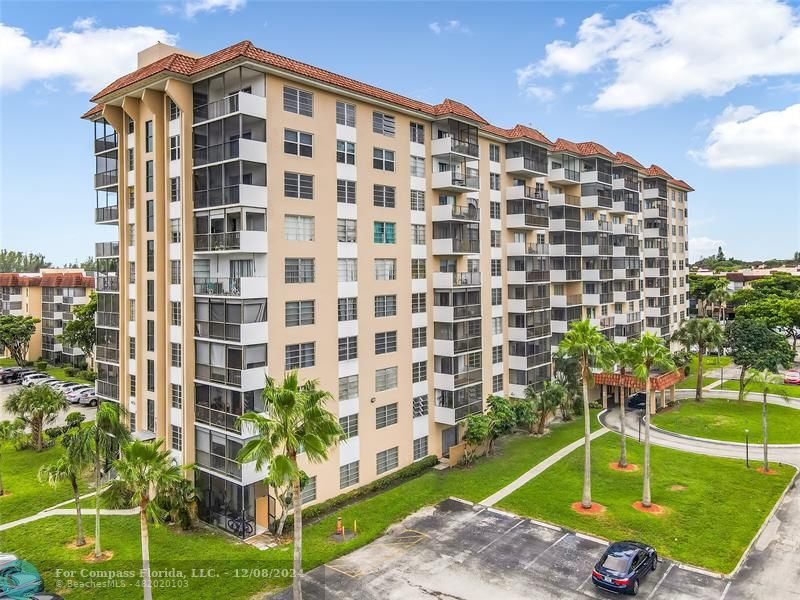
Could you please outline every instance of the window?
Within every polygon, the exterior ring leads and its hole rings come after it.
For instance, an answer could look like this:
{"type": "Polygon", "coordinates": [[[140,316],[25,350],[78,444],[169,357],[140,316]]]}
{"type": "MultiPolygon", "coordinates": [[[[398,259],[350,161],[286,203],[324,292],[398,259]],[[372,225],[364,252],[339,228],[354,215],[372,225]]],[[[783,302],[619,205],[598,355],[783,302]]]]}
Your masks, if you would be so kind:
{"type": "Polygon", "coordinates": [[[170,221],[171,243],[179,243],[181,240],[181,232],[180,219],[171,219],[170,221]]]}
{"type": "Polygon", "coordinates": [[[170,283],[179,284],[181,281],[181,261],[177,260],[169,260],[170,272],[170,283]]]}
{"type": "Polygon", "coordinates": [[[180,201],[180,177],[174,177],[170,179],[170,202],[176,202],[180,201]]]}
{"type": "Polygon", "coordinates": [[[412,348],[426,347],[427,343],[427,327],[425,326],[420,327],[412,328],[412,348]]]}
{"type": "Polygon", "coordinates": [[[502,266],[501,259],[491,259],[491,276],[501,276],[502,272],[502,266]]]}
{"type": "Polygon", "coordinates": [[[376,429],[384,428],[393,425],[397,423],[398,406],[396,402],[385,406],[377,407],[376,410],[376,429]]]}
{"type": "Polygon", "coordinates": [[[171,448],[178,451],[182,450],[182,428],[177,425],[171,425],[171,448]]]}
{"type": "Polygon", "coordinates": [[[502,305],[502,288],[491,288],[491,302],[492,306],[502,305]]]}
{"type": "Polygon", "coordinates": [[[373,148],[373,167],[380,170],[391,171],[395,171],[395,155],[394,151],[378,148],[373,148]]]}
{"type": "Polygon", "coordinates": [[[503,358],[503,349],[502,345],[492,346],[492,363],[494,364],[502,362],[503,358]]]}
{"type": "Polygon", "coordinates": [[[180,115],[180,110],[178,106],[172,99],[168,99],[169,113],[169,120],[172,121],[178,119],[180,115]]]}
{"type": "Polygon", "coordinates": [[[136,338],[134,337],[129,337],[129,358],[135,359],[136,355],[136,338]]]}
{"type": "Polygon", "coordinates": [[[339,418],[339,423],[344,433],[343,439],[347,439],[358,436],[358,414],[353,414],[339,418]]]}
{"type": "Polygon", "coordinates": [[[351,463],[340,466],[340,490],[359,483],[359,460],[351,463]]]}
{"type": "Polygon", "coordinates": [[[357,241],[356,230],[357,221],[350,219],[337,219],[337,238],[338,242],[353,243],[357,241]]]}
{"type": "Polygon", "coordinates": [[[316,476],[312,476],[308,478],[305,484],[301,490],[301,504],[304,504],[316,500],[316,476]]]}
{"type": "Polygon", "coordinates": [[[151,159],[145,162],[146,170],[145,168],[146,189],[145,187],[146,192],[154,192],[154,163],[151,159]]]}
{"type": "Polygon", "coordinates": [[[336,124],[352,127],[355,127],[355,121],[356,109],[355,105],[341,101],[336,101],[336,124]]]}
{"type": "Polygon", "coordinates": [[[374,311],[375,317],[382,317],[395,316],[397,312],[397,299],[396,295],[379,295],[374,297],[374,311]]]}
{"type": "Polygon", "coordinates": [[[500,191],[500,175],[495,173],[490,173],[490,179],[489,177],[490,185],[490,189],[500,191]]]}
{"type": "Polygon", "coordinates": [[[410,175],[417,177],[425,177],[425,160],[421,157],[411,156],[410,163],[410,175]]]}
{"type": "Polygon", "coordinates": [[[501,206],[500,202],[494,202],[490,201],[490,219],[501,219],[501,206]]]}
{"type": "Polygon", "coordinates": [[[426,312],[426,292],[419,293],[412,293],[412,298],[411,309],[412,313],[422,313],[426,312]]]}
{"type": "Polygon", "coordinates": [[[173,408],[182,409],[182,386],[178,384],[171,384],[171,405],[173,408]]]}
{"type": "Polygon", "coordinates": [[[419,396],[412,398],[412,414],[414,418],[419,417],[427,415],[429,411],[428,404],[428,398],[427,394],[419,396]]]}
{"type": "Polygon", "coordinates": [[[129,299],[129,321],[131,322],[135,321],[135,299],[129,299]]]}
{"type": "Polygon", "coordinates": [[[373,131],[377,133],[385,135],[389,137],[394,137],[395,133],[395,117],[378,111],[373,111],[373,131]]]}
{"type": "Polygon", "coordinates": [[[410,136],[411,142],[417,143],[424,144],[424,125],[419,123],[411,122],[410,125],[410,136]]]}
{"type": "Polygon", "coordinates": [[[397,388],[397,367],[395,366],[376,370],[375,377],[375,388],[376,392],[386,391],[387,390],[397,388]]]}
{"type": "Polygon", "coordinates": [[[493,162],[500,162],[500,146],[496,144],[489,144],[489,160],[493,162]]]}
{"type": "Polygon", "coordinates": [[[398,467],[398,447],[394,447],[377,453],[376,458],[376,471],[378,475],[398,467]]]}
{"type": "Polygon", "coordinates": [[[133,397],[137,396],[136,395],[136,376],[134,375],[129,375],[129,395],[133,397]]]}
{"type": "Polygon", "coordinates": [[[135,127],[134,120],[128,117],[127,122],[128,127],[127,128],[129,136],[134,134],[135,127]]]}
{"type": "Polygon", "coordinates": [[[146,414],[147,418],[147,430],[151,432],[155,432],[156,428],[155,404],[155,400],[148,398],[147,401],[147,410],[146,414]]]}
{"type": "Polygon", "coordinates": [[[155,219],[154,214],[154,201],[149,199],[146,203],[146,232],[154,232],[154,223],[155,219]]]}
{"type": "Polygon", "coordinates": [[[169,140],[170,146],[170,160],[180,160],[180,134],[175,136],[171,136],[169,140]]]}
{"type": "Polygon", "coordinates": [[[339,392],[338,397],[339,401],[356,399],[358,396],[358,375],[353,375],[339,378],[339,392]]]}
{"type": "Polygon", "coordinates": [[[501,244],[501,240],[500,233],[502,232],[495,230],[490,230],[490,246],[494,248],[499,248],[501,244]]]}
{"type": "Polygon", "coordinates": [[[132,434],[136,431],[136,417],[135,412],[130,412],[129,415],[129,427],[132,434]]]}
{"type": "Polygon", "coordinates": [[[315,234],[315,220],[313,216],[293,215],[285,215],[284,220],[284,235],[286,240],[297,241],[313,241],[315,234]]]}
{"type": "Polygon", "coordinates": [[[374,226],[373,239],[374,243],[388,244],[392,244],[396,243],[395,232],[395,222],[374,221],[374,226]]]}
{"type": "MultiPolygon", "coordinates": [[[[135,208],[135,190],[133,186],[132,186],[128,188],[128,208],[132,209],[135,208]]],[[[134,224],[133,223],[129,223],[129,227],[134,224]]]]}
{"type": "Polygon", "coordinates": [[[410,195],[410,209],[414,210],[425,211],[425,192],[420,190],[411,190],[410,195]]]}
{"type": "Polygon", "coordinates": [[[315,304],[314,300],[304,300],[302,301],[290,301],[285,303],[285,323],[286,327],[291,327],[307,325],[312,325],[315,321],[315,304]]]}
{"type": "Polygon", "coordinates": [[[336,159],[337,163],[355,165],[355,144],[351,142],[342,140],[337,140],[336,145],[336,159]]]}
{"type": "Polygon", "coordinates": [[[128,280],[130,284],[134,284],[136,280],[136,263],[134,262],[130,262],[128,263],[129,269],[129,276],[128,280]]]}
{"type": "Polygon", "coordinates": [[[425,224],[411,224],[411,244],[425,245],[426,239],[425,224]]]}
{"type": "Polygon", "coordinates": [[[396,280],[396,259],[375,259],[374,263],[375,271],[375,277],[377,281],[386,280],[396,280]]]}
{"type": "Polygon", "coordinates": [[[155,280],[147,280],[146,285],[146,305],[147,311],[151,312],[155,310],[154,306],[155,288],[155,280]]]}
{"type": "Polygon", "coordinates": [[[338,339],[338,357],[339,361],[345,361],[352,360],[357,358],[357,336],[351,336],[349,337],[343,337],[338,339]]]}
{"type": "Polygon", "coordinates": [[[342,321],[357,320],[357,298],[355,297],[338,298],[338,321],[342,321]]]}
{"type": "Polygon", "coordinates": [[[147,391],[154,391],[155,387],[155,366],[154,360],[148,359],[146,365],[147,387],[147,391]]]}
{"type": "Polygon", "coordinates": [[[284,129],[284,152],[288,154],[304,157],[313,157],[313,135],[309,133],[294,131],[296,130],[284,129]]]}
{"type": "Polygon", "coordinates": [[[494,393],[503,392],[503,374],[497,374],[492,377],[492,392],[494,393]]]}
{"type": "Polygon", "coordinates": [[[285,370],[291,370],[301,368],[313,367],[315,363],[315,342],[307,342],[305,343],[285,345],[285,370]]]}
{"type": "Polygon", "coordinates": [[[411,275],[412,279],[426,279],[426,259],[411,259],[411,275]]]}
{"type": "Polygon", "coordinates": [[[348,180],[338,179],[337,182],[337,202],[341,203],[352,204],[356,204],[356,182],[348,180]]]}
{"type": "Polygon", "coordinates": [[[418,460],[423,458],[427,456],[428,452],[428,437],[424,436],[413,440],[413,460],[418,460]]]}
{"type": "Polygon", "coordinates": [[[285,283],[313,283],[315,278],[315,266],[313,258],[285,258],[285,283]]]}
{"type": "Polygon", "coordinates": [[[502,334],[502,317],[492,317],[492,334],[495,335],[502,334]]]}
{"type": "Polygon", "coordinates": [[[339,258],[337,261],[337,276],[339,282],[353,282],[357,281],[357,259],[353,258],[339,258]]]}
{"type": "Polygon", "coordinates": [[[374,206],[390,208],[395,208],[395,187],[382,185],[374,185],[373,192],[373,202],[374,206]]]}
{"type": "Polygon", "coordinates": [[[145,152],[153,152],[153,137],[154,133],[153,122],[154,121],[150,120],[145,122],[145,152]]]}
{"type": "Polygon", "coordinates": [[[298,114],[305,116],[313,116],[313,93],[303,90],[299,90],[288,86],[284,86],[283,91],[283,106],[285,111],[298,114]]]}
{"type": "Polygon", "coordinates": [[[284,172],[284,196],[290,198],[313,199],[313,183],[314,179],[313,175],[288,172],[284,172]]]}
{"type": "Polygon", "coordinates": [[[390,331],[388,332],[375,333],[375,354],[377,355],[394,352],[397,350],[397,331],[390,331]]]}
{"type": "Polygon", "coordinates": [[[135,149],[133,148],[128,148],[128,155],[127,153],[128,161],[128,170],[130,171],[134,170],[135,162],[135,149]]]}
{"type": "Polygon", "coordinates": [[[171,302],[171,321],[172,325],[180,326],[182,321],[182,305],[179,301],[177,302],[171,302]]]}
{"type": "Polygon", "coordinates": [[[412,363],[412,382],[414,383],[421,382],[427,380],[427,361],[421,361],[412,363]]]}
{"type": "Polygon", "coordinates": [[[171,366],[176,367],[181,367],[182,363],[181,343],[171,343],[171,366]]]}

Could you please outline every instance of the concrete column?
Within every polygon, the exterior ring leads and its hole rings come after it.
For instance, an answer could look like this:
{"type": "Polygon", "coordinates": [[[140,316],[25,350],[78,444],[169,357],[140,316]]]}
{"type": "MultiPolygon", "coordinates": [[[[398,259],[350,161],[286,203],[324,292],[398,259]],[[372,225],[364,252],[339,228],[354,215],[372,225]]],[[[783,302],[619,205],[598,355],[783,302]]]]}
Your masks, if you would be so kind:
{"type": "Polygon", "coordinates": [[[673,384],[670,388],[670,402],[672,402],[674,403],[676,395],[676,392],[675,387],[673,384]]]}
{"type": "Polygon", "coordinates": [[[607,408],[607,387],[604,383],[600,387],[601,402],[603,408],[607,408]]]}

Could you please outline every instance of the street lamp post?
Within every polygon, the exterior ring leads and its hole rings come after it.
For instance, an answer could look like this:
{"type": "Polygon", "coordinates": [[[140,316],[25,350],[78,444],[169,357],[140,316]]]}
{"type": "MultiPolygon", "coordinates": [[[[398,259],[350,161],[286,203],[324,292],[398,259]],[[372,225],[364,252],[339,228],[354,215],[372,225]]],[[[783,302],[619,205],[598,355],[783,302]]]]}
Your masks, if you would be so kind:
{"type": "Polygon", "coordinates": [[[746,466],[749,470],[749,429],[745,429],[746,443],[746,466]]]}
{"type": "Polygon", "coordinates": [[[641,443],[641,425],[643,417],[640,417],[638,424],[638,442],[641,443]]]}

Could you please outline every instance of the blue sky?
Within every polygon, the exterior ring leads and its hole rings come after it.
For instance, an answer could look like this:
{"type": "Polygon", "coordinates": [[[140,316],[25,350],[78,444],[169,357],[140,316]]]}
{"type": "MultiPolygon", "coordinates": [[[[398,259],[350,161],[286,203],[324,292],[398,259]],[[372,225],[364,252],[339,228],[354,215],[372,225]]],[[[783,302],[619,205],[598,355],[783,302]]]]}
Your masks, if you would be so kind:
{"type": "Polygon", "coordinates": [[[113,229],[93,225],[91,125],[77,118],[89,107],[91,93],[135,66],[135,51],[159,39],[204,54],[248,38],[261,47],[432,103],[450,97],[467,104],[495,125],[509,127],[518,122],[533,125],[552,139],[595,140],[614,151],[627,152],[646,165],[656,163],[696,188],[689,205],[691,258],[712,253],[720,243],[728,254],[744,259],[789,257],[800,245],[800,8],[777,0],[630,2],[362,2],[286,3],[237,0],[187,0],[127,2],[4,2],[0,21],[0,247],[42,252],[56,264],[93,254],[93,242],[113,238],[113,229]]]}

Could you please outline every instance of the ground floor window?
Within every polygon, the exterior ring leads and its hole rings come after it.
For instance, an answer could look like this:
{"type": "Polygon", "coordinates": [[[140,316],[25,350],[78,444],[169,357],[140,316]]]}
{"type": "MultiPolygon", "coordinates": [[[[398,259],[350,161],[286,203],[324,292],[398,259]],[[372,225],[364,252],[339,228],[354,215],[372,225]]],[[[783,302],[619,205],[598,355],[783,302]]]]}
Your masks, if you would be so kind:
{"type": "Polygon", "coordinates": [[[254,484],[243,486],[197,469],[195,476],[195,482],[198,498],[198,513],[201,520],[242,538],[250,537],[255,534],[255,495],[254,484]]]}

